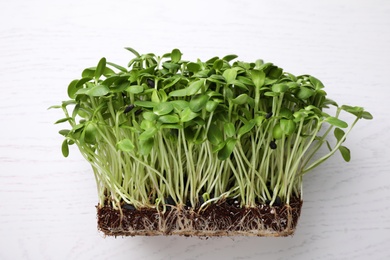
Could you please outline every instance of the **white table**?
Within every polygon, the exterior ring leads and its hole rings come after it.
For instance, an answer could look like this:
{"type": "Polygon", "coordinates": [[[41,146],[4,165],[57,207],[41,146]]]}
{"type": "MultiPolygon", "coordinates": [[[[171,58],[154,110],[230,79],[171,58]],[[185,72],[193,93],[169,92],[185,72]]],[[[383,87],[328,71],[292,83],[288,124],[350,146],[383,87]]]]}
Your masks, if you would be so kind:
{"type": "Polygon", "coordinates": [[[390,2],[384,0],[362,1],[311,1],[307,0],[283,1],[120,1],[48,1],[42,0],[30,1],[2,1],[0,13],[0,259],[390,259],[390,136],[389,101],[385,99],[390,92],[390,2]],[[329,96],[342,103],[365,106],[374,116],[374,121],[361,121],[348,138],[347,145],[352,151],[352,161],[347,164],[337,155],[305,177],[303,210],[295,236],[286,238],[220,238],[201,240],[197,238],[166,237],[105,238],[96,230],[96,210],[97,196],[92,170],[73,146],[69,158],[63,158],[60,151],[62,137],[56,132],[63,127],[53,124],[61,115],[60,111],[45,109],[66,99],[66,89],[69,82],[78,77],[83,68],[95,65],[102,56],[113,62],[125,65],[132,56],[124,48],[130,46],[142,52],[166,53],[177,47],[183,52],[185,59],[208,58],[234,53],[242,60],[251,61],[260,58],[274,63],[295,74],[312,74],[323,81],[329,96]]]}

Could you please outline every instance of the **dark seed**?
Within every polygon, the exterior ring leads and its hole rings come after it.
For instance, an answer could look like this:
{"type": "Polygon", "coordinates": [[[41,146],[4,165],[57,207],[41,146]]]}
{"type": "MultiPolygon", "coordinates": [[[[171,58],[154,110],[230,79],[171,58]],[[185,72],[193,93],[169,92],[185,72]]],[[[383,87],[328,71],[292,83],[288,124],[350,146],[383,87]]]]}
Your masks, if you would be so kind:
{"type": "Polygon", "coordinates": [[[273,206],[281,206],[282,205],[282,201],[280,197],[278,196],[277,196],[274,202],[273,206]]]}
{"type": "Polygon", "coordinates": [[[185,204],[187,206],[185,207],[191,208],[192,206],[191,201],[189,200],[187,200],[185,204]]]}
{"type": "Polygon", "coordinates": [[[277,147],[277,146],[274,140],[272,141],[271,141],[269,146],[270,146],[271,149],[276,149],[277,147]]]}
{"type": "Polygon", "coordinates": [[[134,113],[136,116],[142,113],[142,109],[137,109],[139,110],[135,111],[135,113],[134,113]]]}
{"type": "Polygon", "coordinates": [[[200,207],[204,202],[203,196],[199,195],[198,198],[198,203],[200,207]]]}
{"type": "Polygon", "coordinates": [[[125,114],[131,111],[135,106],[132,104],[131,104],[125,108],[124,112],[125,114]]]}
{"type": "Polygon", "coordinates": [[[167,196],[169,197],[165,198],[165,204],[171,205],[175,205],[175,202],[171,196],[167,196]]]}
{"type": "MultiPolygon", "coordinates": [[[[278,195],[275,199],[274,204],[273,202],[273,206],[282,206],[282,204],[283,204],[281,199],[278,195]]],[[[271,202],[271,200],[266,200],[265,203],[269,205],[271,202]]]]}
{"type": "Polygon", "coordinates": [[[165,205],[167,210],[171,210],[171,206],[174,206],[175,204],[175,203],[172,197],[170,196],[169,196],[163,201],[165,201],[165,205]]]}
{"type": "Polygon", "coordinates": [[[268,112],[265,117],[267,119],[269,119],[273,114],[273,112],[268,112]]]}
{"type": "Polygon", "coordinates": [[[154,88],[155,86],[155,82],[151,79],[147,79],[147,84],[150,88],[154,88]]]}
{"type": "Polygon", "coordinates": [[[121,207],[126,210],[131,210],[132,211],[136,210],[136,209],[133,205],[129,204],[125,204],[121,207]]]}

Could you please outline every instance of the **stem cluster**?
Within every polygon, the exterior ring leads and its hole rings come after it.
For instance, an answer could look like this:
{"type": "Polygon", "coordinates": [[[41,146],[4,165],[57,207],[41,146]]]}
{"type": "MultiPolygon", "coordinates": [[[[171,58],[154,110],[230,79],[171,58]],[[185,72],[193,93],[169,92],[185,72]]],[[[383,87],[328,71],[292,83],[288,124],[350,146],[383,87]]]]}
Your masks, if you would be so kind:
{"type": "Polygon", "coordinates": [[[103,57],[96,67],[88,68],[82,72],[82,77],[71,82],[68,88],[68,94],[71,99],[54,108],[61,108],[66,116],[56,123],[68,122],[72,128],[59,131],[65,138],[62,147],[63,156],[68,156],[69,145],[76,144],[84,157],[92,166],[97,182],[100,204],[111,203],[117,208],[122,202],[138,207],[153,207],[165,209],[167,205],[188,206],[204,206],[214,201],[229,198],[238,199],[244,206],[254,206],[260,202],[274,203],[278,201],[289,203],[290,198],[301,194],[302,176],[323,162],[339,150],[346,161],[350,159],[349,150],[343,144],[348,134],[360,118],[371,119],[372,115],[360,107],[340,106],[326,97],[323,84],[317,79],[309,75],[295,76],[270,63],[264,63],[260,60],[252,63],[238,61],[230,62],[238,56],[228,55],[221,59],[216,57],[204,62],[200,61],[192,62],[182,60],[181,52],[177,49],[160,57],[153,54],[142,55],[130,48],[126,48],[135,55],[126,68],[109,62],[103,57]],[[357,116],[350,126],[339,117],[343,110],[357,116]],[[324,143],[329,147],[329,153],[313,161],[314,156],[324,143]],[[333,117],[322,111],[329,106],[336,106],[336,113],[333,117]],[[328,140],[332,132],[335,140],[333,147],[328,140]]]}

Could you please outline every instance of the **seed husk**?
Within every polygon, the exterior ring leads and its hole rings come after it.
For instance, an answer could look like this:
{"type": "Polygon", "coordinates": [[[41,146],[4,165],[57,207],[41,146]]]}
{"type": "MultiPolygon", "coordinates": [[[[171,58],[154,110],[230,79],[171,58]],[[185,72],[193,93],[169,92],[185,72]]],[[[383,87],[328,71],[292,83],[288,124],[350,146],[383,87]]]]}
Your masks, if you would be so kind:
{"type": "Polygon", "coordinates": [[[273,148],[273,150],[277,148],[276,142],[273,140],[269,143],[271,144],[269,145],[272,150],[273,148]]]}
{"type": "Polygon", "coordinates": [[[272,111],[270,112],[268,112],[265,117],[265,119],[270,119],[268,118],[272,117],[273,113],[272,111]]]}
{"type": "Polygon", "coordinates": [[[155,82],[151,79],[147,79],[147,84],[150,88],[154,88],[155,86],[155,82]]]}
{"type": "Polygon", "coordinates": [[[129,112],[135,107],[134,104],[131,104],[127,106],[124,111],[125,114],[129,112]]]}

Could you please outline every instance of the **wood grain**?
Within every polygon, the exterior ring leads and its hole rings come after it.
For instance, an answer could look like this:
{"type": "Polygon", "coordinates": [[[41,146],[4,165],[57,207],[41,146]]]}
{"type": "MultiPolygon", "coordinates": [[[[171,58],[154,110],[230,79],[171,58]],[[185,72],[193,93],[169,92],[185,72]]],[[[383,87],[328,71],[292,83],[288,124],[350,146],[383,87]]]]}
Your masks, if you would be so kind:
{"type": "Polygon", "coordinates": [[[0,12],[0,69],[1,73],[0,122],[0,259],[390,259],[390,183],[389,179],[390,161],[390,126],[387,96],[389,92],[388,80],[390,52],[390,2],[384,0],[362,1],[310,1],[306,0],[288,1],[204,1],[189,2],[168,0],[164,1],[110,1],[94,0],[76,1],[15,0],[2,2],[0,12]],[[343,103],[362,105],[373,113],[375,120],[359,123],[346,142],[352,151],[352,161],[346,165],[338,155],[305,177],[303,211],[295,237],[288,238],[222,238],[203,240],[195,238],[164,237],[105,238],[97,232],[95,207],[97,200],[93,176],[89,167],[74,148],[67,159],[62,158],[60,151],[61,138],[56,132],[62,128],[52,123],[61,116],[58,110],[46,110],[50,106],[66,99],[66,87],[71,80],[79,76],[81,69],[95,65],[102,56],[118,64],[125,64],[132,56],[122,48],[130,45],[141,52],[165,53],[176,47],[181,49],[186,59],[207,58],[234,53],[246,61],[261,58],[276,64],[295,74],[312,74],[324,82],[329,96],[343,103]]]}

